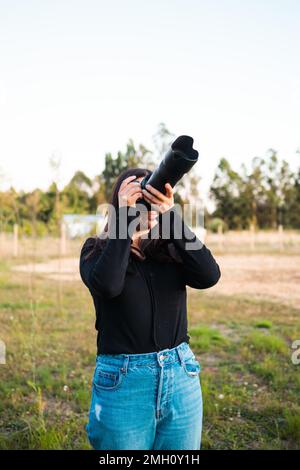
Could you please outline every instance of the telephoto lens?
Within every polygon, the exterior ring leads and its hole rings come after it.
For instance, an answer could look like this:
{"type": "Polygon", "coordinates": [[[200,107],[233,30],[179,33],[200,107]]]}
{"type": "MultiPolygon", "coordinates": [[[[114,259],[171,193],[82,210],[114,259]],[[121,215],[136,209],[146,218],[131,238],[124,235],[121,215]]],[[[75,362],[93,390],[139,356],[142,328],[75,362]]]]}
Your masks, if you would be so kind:
{"type": "MultiPolygon", "coordinates": [[[[141,188],[145,189],[146,184],[150,184],[156,189],[165,194],[165,184],[169,183],[173,188],[177,183],[193,166],[197,162],[199,154],[193,147],[194,140],[191,136],[181,135],[171,145],[171,147],[168,151],[158,167],[151,174],[146,176],[141,182],[141,188]]],[[[136,201],[145,205],[148,211],[151,207],[147,201],[141,199],[136,201]]]]}

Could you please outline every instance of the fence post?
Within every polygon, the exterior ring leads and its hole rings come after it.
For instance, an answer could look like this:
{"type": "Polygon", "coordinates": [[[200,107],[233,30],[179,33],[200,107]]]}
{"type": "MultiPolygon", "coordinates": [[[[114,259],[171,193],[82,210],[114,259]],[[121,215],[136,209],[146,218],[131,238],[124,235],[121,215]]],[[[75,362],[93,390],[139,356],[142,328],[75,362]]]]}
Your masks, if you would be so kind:
{"type": "Polygon", "coordinates": [[[222,250],[223,248],[223,228],[222,224],[219,224],[218,227],[218,241],[219,249],[222,250]]]}
{"type": "Polygon", "coordinates": [[[5,254],[5,234],[2,230],[0,233],[0,254],[5,254]]]}
{"type": "Polygon", "coordinates": [[[255,249],[255,226],[252,222],[250,225],[250,247],[253,252],[255,249]]]}
{"type": "Polygon", "coordinates": [[[61,229],[60,246],[60,254],[62,255],[66,255],[66,226],[64,222],[62,222],[61,225],[61,229]]]}
{"type": "Polygon", "coordinates": [[[13,256],[16,257],[18,256],[19,249],[18,242],[18,224],[14,224],[13,227],[13,256]]]}
{"type": "Polygon", "coordinates": [[[279,250],[282,251],[283,247],[283,226],[281,224],[278,226],[278,230],[279,246],[279,250]]]}

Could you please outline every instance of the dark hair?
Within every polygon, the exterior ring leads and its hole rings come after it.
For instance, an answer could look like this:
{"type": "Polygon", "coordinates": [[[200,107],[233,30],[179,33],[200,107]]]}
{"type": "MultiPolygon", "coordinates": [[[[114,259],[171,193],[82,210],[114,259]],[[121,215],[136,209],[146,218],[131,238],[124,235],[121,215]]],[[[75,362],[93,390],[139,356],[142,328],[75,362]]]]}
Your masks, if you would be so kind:
{"type": "MultiPolygon", "coordinates": [[[[180,261],[180,256],[178,259],[175,252],[171,253],[168,248],[168,244],[169,240],[160,237],[153,239],[145,238],[140,240],[140,247],[145,256],[164,262],[169,262],[180,261]]],[[[130,169],[123,170],[115,182],[109,202],[116,210],[119,206],[118,194],[121,185],[124,180],[130,176],[135,175],[137,178],[146,176],[152,173],[150,170],[142,168],[128,168],[130,169]]],[[[95,237],[89,238],[89,249],[84,259],[87,259],[101,251],[105,245],[107,238],[101,238],[96,235],[95,237]]],[[[108,232],[108,221],[103,230],[103,232],[108,232]]]]}

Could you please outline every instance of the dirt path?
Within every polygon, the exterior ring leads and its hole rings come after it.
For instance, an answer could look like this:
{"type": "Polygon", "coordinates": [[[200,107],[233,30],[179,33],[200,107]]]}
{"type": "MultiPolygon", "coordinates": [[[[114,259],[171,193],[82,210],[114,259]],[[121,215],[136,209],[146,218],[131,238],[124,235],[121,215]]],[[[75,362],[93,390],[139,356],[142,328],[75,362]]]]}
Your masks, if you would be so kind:
{"type": "MultiPolygon", "coordinates": [[[[216,258],[221,268],[222,275],[218,284],[212,288],[212,291],[226,295],[240,294],[260,296],[288,304],[300,308],[300,256],[268,255],[221,255],[216,258]]],[[[54,259],[46,263],[20,265],[13,268],[14,270],[22,272],[33,272],[43,275],[52,280],[71,281],[80,280],[79,269],[79,262],[77,258],[65,258],[63,259],[54,259]]]]}
{"type": "Polygon", "coordinates": [[[217,260],[221,268],[222,274],[221,278],[218,284],[212,288],[216,292],[227,295],[238,294],[242,294],[259,296],[289,304],[300,309],[300,256],[266,255],[232,255],[218,256],[217,260]]]}
{"type": "Polygon", "coordinates": [[[31,263],[23,265],[19,265],[12,268],[14,271],[41,274],[49,279],[56,280],[69,281],[80,280],[79,267],[79,262],[78,258],[63,258],[61,259],[54,259],[47,262],[41,263],[31,263]]]}

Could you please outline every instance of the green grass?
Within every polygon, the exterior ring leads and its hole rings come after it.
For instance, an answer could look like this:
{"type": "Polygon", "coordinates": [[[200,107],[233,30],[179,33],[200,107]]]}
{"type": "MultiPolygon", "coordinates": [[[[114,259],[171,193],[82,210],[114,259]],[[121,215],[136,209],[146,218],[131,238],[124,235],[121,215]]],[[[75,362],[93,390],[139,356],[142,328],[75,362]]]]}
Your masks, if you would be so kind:
{"type": "MultiPolygon", "coordinates": [[[[0,278],[0,337],[7,345],[7,365],[0,365],[0,449],[90,449],[84,428],[87,421],[96,350],[96,332],[94,328],[94,306],[87,290],[80,282],[63,283],[60,291],[58,282],[48,281],[38,274],[31,285],[25,273],[10,272],[8,263],[4,263],[0,278]]],[[[267,300],[254,299],[250,296],[224,296],[208,291],[191,290],[189,294],[189,325],[190,343],[202,366],[200,376],[204,401],[203,449],[300,449],[300,367],[291,363],[291,342],[300,337],[299,310],[267,300]]]]}
{"type": "Polygon", "coordinates": [[[189,331],[190,338],[194,348],[199,352],[204,352],[209,350],[212,348],[221,346],[226,343],[226,339],[222,336],[218,330],[204,325],[201,325],[190,328],[189,331]]]}
{"type": "Polygon", "coordinates": [[[287,354],[288,347],[285,341],[280,337],[276,335],[265,334],[261,332],[252,332],[246,339],[246,341],[252,348],[258,352],[266,352],[283,354],[287,354]]]}
{"type": "Polygon", "coordinates": [[[289,440],[287,439],[293,440],[295,441],[295,445],[299,445],[300,439],[300,407],[298,407],[291,410],[285,410],[285,416],[284,414],[285,419],[284,424],[280,432],[283,439],[289,440]]]}
{"type": "Polygon", "coordinates": [[[255,327],[258,328],[271,329],[272,327],[272,322],[269,320],[261,320],[255,323],[255,327]]]}

